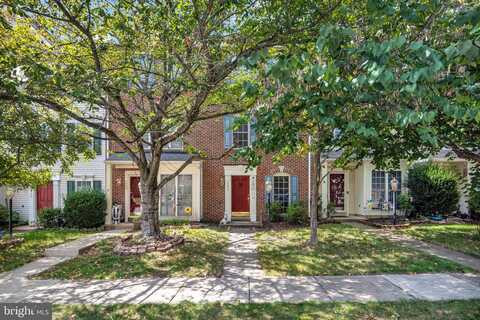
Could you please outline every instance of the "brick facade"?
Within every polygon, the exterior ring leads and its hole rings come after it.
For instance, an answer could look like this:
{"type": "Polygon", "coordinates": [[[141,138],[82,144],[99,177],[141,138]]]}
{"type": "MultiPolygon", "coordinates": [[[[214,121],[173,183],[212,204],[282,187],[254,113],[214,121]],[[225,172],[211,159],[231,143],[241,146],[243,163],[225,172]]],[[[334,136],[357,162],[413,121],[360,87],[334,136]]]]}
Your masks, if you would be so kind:
{"type": "MultiPolygon", "coordinates": [[[[298,185],[299,199],[306,202],[308,194],[308,163],[306,157],[290,156],[280,163],[273,163],[270,156],[266,156],[261,165],[257,167],[257,185],[256,189],[257,197],[257,221],[266,220],[265,191],[265,176],[269,175],[273,175],[281,172],[279,167],[283,165],[283,172],[292,175],[298,176],[298,185]]],[[[224,167],[227,165],[246,164],[246,162],[235,162],[227,158],[220,160],[207,160],[203,162],[203,216],[205,220],[218,222],[223,218],[225,206],[224,167]]],[[[192,129],[191,133],[187,139],[191,144],[206,152],[209,156],[214,158],[224,154],[224,131],[222,118],[217,118],[204,121],[195,125],[192,129]]]]}
{"type": "MultiPolygon", "coordinates": [[[[225,187],[224,166],[237,165],[246,165],[246,162],[242,161],[235,162],[227,157],[220,160],[203,160],[202,165],[202,200],[203,220],[207,221],[218,222],[224,217],[225,205],[225,187]]],[[[299,200],[307,202],[308,192],[308,162],[306,157],[294,156],[287,157],[280,163],[273,163],[270,156],[267,156],[261,165],[257,167],[257,181],[256,185],[257,203],[257,221],[266,220],[265,191],[265,176],[271,176],[282,172],[280,167],[283,167],[283,173],[298,176],[298,192],[299,200]]],[[[203,121],[194,125],[185,140],[192,145],[205,152],[211,158],[217,158],[225,152],[224,145],[224,131],[222,118],[216,118],[203,121]]],[[[124,205],[125,182],[125,171],[130,169],[119,169],[114,167],[112,176],[113,202],[124,205]]],[[[114,151],[119,151],[116,147],[114,151]]]]}

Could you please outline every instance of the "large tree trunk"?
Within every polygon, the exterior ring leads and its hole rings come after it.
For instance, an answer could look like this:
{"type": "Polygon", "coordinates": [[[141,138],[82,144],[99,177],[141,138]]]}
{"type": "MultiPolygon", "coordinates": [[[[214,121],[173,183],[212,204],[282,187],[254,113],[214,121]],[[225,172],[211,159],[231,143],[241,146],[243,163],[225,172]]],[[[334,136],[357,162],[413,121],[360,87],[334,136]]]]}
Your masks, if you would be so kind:
{"type": "Polygon", "coordinates": [[[142,175],[140,184],[142,210],[142,232],[145,237],[157,237],[161,235],[159,224],[159,191],[157,185],[157,179],[151,179],[155,181],[150,181],[142,175]]]}
{"type": "Polygon", "coordinates": [[[314,184],[312,188],[313,198],[311,214],[310,219],[310,239],[309,244],[313,246],[318,243],[318,234],[317,236],[318,220],[317,222],[318,213],[321,209],[321,155],[320,151],[315,151],[314,156],[313,167],[315,174],[315,180],[314,184]]]}

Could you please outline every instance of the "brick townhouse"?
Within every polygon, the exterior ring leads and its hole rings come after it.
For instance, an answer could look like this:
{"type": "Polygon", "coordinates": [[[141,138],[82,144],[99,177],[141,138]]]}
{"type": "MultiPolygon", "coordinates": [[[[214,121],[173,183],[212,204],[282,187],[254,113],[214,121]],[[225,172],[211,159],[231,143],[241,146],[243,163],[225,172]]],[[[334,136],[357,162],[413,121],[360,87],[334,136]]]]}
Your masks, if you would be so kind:
{"type": "MultiPolygon", "coordinates": [[[[266,199],[280,203],[285,207],[295,201],[303,201],[309,207],[310,183],[314,174],[311,169],[309,156],[289,156],[280,163],[274,163],[268,155],[257,168],[248,168],[245,162],[230,159],[194,161],[185,168],[182,173],[160,190],[160,219],[187,219],[193,221],[249,221],[255,223],[263,223],[267,220],[266,199]],[[267,195],[265,184],[271,184],[271,193],[267,195]]],[[[14,210],[20,213],[24,220],[34,224],[41,209],[51,207],[63,207],[64,200],[68,194],[82,188],[103,189],[107,198],[107,224],[112,223],[112,207],[120,206],[123,221],[140,212],[139,171],[126,153],[113,143],[98,140],[91,142],[97,156],[91,160],[82,159],[73,166],[72,173],[68,175],[62,172],[59,165],[52,168],[53,174],[52,181],[46,185],[31,189],[18,190],[13,199],[14,210]]],[[[333,162],[339,155],[339,151],[329,154],[323,169],[330,171],[321,188],[324,209],[329,202],[335,206],[336,215],[347,216],[377,217],[392,214],[394,195],[389,184],[394,176],[400,183],[400,193],[406,191],[405,185],[409,164],[402,160],[399,169],[391,171],[379,170],[367,159],[349,168],[335,168],[333,162]]],[[[243,147],[249,145],[255,138],[255,133],[249,124],[232,131],[233,116],[221,118],[205,120],[194,125],[184,140],[206,153],[209,158],[217,158],[233,146],[243,147]]],[[[179,140],[171,143],[163,152],[158,177],[175,172],[189,156],[183,149],[183,142],[179,140]]],[[[471,164],[466,160],[455,157],[446,149],[428,159],[445,166],[454,167],[466,182],[471,164]]],[[[459,212],[468,213],[468,195],[462,190],[459,205],[459,212]]]]}
{"type": "MultiPolygon", "coordinates": [[[[308,197],[308,162],[306,157],[291,156],[280,163],[273,163],[270,157],[266,157],[260,166],[248,169],[246,162],[234,161],[227,157],[216,160],[207,160],[195,161],[188,165],[180,175],[163,187],[160,193],[160,219],[184,218],[194,221],[209,221],[214,222],[240,220],[260,223],[267,220],[265,183],[270,183],[272,187],[271,201],[279,202],[285,206],[294,201],[300,200],[306,202],[308,197]]],[[[139,172],[135,165],[121,149],[112,144],[110,156],[106,159],[107,198],[109,206],[120,205],[126,218],[140,211],[139,172]]],[[[243,125],[238,130],[232,131],[233,116],[226,116],[222,118],[205,120],[196,124],[184,140],[207,154],[208,158],[218,158],[227,150],[234,146],[242,147],[250,144],[256,137],[251,125],[243,125]]],[[[177,141],[167,146],[162,155],[159,177],[172,173],[188,158],[181,141],[177,141]]]]}

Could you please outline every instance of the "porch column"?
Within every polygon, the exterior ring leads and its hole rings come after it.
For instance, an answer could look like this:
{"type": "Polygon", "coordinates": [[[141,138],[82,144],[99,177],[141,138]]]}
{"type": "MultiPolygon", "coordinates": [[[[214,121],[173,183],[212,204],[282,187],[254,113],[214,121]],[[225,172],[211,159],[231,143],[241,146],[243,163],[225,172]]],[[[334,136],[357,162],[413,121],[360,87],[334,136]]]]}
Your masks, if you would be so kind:
{"type": "Polygon", "coordinates": [[[105,190],[107,203],[107,207],[106,224],[112,224],[111,216],[112,206],[112,165],[108,163],[106,163],[105,182],[106,183],[105,190]]]}
{"type": "Polygon", "coordinates": [[[61,177],[59,176],[55,176],[52,178],[53,188],[53,207],[56,208],[62,208],[62,201],[61,182],[61,177]]]}
{"type": "Polygon", "coordinates": [[[225,174],[225,210],[224,217],[227,222],[231,222],[231,175],[229,174],[225,174]]]}
{"type": "MultiPolygon", "coordinates": [[[[327,209],[327,207],[329,200],[328,195],[328,191],[329,181],[330,175],[328,174],[324,179],[322,183],[321,184],[321,191],[322,203],[322,207],[321,209],[322,211],[327,209]]],[[[329,171],[328,163],[322,165],[322,175],[325,175],[327,171],[328,169],[329,171]]],[[[313,200],[316,201],[316,199],[313,200]]]]}
{"type": "Polygon", "coordinates": [[[257,221],[256,208],[256,175],[251,175],[250,178],[250,188],[249,186],[250,201],[249,206],[250,204],[250,218],[251,222],[255,222],[257,221]]]}

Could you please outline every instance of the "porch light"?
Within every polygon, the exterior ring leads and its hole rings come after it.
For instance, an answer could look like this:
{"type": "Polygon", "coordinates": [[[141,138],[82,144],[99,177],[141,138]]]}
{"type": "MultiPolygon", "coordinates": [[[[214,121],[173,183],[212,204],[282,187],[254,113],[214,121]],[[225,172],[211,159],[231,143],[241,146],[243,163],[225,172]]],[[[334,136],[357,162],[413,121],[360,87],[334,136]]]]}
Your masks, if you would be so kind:
{"type": "Polygon", "coordinates": [[[13,215],[13,198],[16,191],[16,189],[12,187],[7,187],[5,191],[5,196],[7,197],[9,206],[9,233],[10,239],[12,239],[13,233],[13,225],[12,221],[13,215]]]}
{"type": "Polygon", "coordinates": [[[393,223],[395,226],[397,221],[396,206],[396,193],[398,190],[398,181],[394,175],[390,183],[391,185],[391,190],[393,193],[393,208],[394,212],[393,219],[393,223]]]}
{"type": "Polygon", "coordinates": [[[267,194],[267,208],[268,220],[270,223],[271,213],[271,197],[272,187],[272,183],[271,179],[265,182],[265,190],[267,194]]]}
{"type": "Polygon", "coordinates": [[[272,182],[269,180],[268,179],[265,183],[265,189],[267,193],[271,193],[272,189],[272,182]]]}
{"type": "Polygon", "coordinates": [[[393,176],[393,178],[390,183],[391,185],[391,191],[396,192],[398,191],[398,181],[395,176],[394,178],[393,176]]]}
{"type": "Polygon", "coordinates": [[[8,186],[10,187],[7,187],[5,191],[5,195],[8,200],[12,199],[15,193],[15,188],[8,186]]]}

